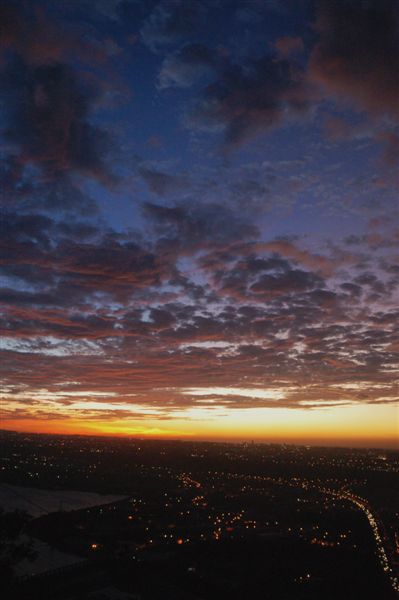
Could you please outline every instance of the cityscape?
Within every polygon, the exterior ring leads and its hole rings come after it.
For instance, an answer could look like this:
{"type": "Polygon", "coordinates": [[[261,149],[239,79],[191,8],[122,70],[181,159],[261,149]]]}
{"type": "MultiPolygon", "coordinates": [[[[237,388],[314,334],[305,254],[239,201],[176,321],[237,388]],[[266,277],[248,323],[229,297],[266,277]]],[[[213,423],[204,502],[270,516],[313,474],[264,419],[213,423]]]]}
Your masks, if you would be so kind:
{"type": "Polygon", "coordinates": [[[15,533],[7,542],[20,547],[22,530],[25,549],[8,573],[3,559],[3,581],[9,598],[121,599],[184,598],[188,599],[262,597],[287,598],[396,598],[399,591],[399,491],[397,485],[399,469],[399,451],[373,450],[248,443],[185,442],[137,439],[27,434],[2,431],[0,504],[9,502],[1,515],[2,522],[15,512],[15,533]],[[40,553],[46,553],[46,561],[40,560],[40,553]]]}

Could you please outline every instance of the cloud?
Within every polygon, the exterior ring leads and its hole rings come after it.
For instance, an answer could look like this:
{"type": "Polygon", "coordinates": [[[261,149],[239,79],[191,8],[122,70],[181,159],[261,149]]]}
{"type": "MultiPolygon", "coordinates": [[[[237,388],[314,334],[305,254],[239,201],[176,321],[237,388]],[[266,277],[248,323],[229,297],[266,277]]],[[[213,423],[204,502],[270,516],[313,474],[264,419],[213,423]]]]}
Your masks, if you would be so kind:
{"type": "Polygon", "coordinates": [[[19,150],[18,160],[24,164],[32,163],[41,168],[44,178],[57,179],[72,171],[91,176],[103,182],[110,181],[111,177],[104,162],[104,157],[110,147],[110,139],[107,133],[90,123],[89,115],[98,97],[98,91],[90,84],[84,84],[78,81],[73,70],[61,63],[32,67],[21,61],[14,61],[1,76],[2,89],[1,93],[7,116],[7,125],[4,133],[7,140],[17,146],[19,150]]]}
{"type": "Polygon", "coordinates": [[[19,297],[21,302],[39,303],[45,299],[47,303],[59,304],[83,302],[90,296],[97,293],[107,294],[116,298],[126,297],[152,285],[159,285],[163,279],[174,273],[173,266],[155,255],[149,249],[142,246],[134,234],[126,237],[81,223],[69,224],[61,223],[39,215],[26,215],[18,216],[12,213],[6,213],[3,221],[7,224],[1,260],[5,276],[22,280],[25,284],[45,286],[43,295],[35,298],[35,290],[20,290],[15,298],[19,297]]]}
{"type": "Polygon", "coordinates": [[[188,185],[187,179],[182,176],[178,176],[169,174],[150,167],[143,166],[139,168],[139,173],[144,180],[151,192],[152,192],[160,196],[164,196],[185,189],[188,185]]]}
{"type": "MultiPolygon", "coordinates": [[[[242,221],[217,205],[164,206],[147,204],[148,216],[159,231],[148,247],[134,236],[96,228],[83,222],[65,223],[47,216],[7,214],[7,253],[2,253],[7,284],[2,291],[4,314],[1,332],[5,341],[2,364],[8,383],[15,385],[15,372],[24,394],[46,387],[49,394],[65,381],[77,381],[78,391],[106,392],[119,407],[134,393],[142,407],[155,406],[168,412],[198,407],[205,397],[183,393],[183,388],[231,388],[231,395],[213,394],[216,405],[240,408],[271,406],[301,407],[305,396],[316,407],[321,397],[325,407],[342,399],[328,390],[330,384],[344,386],[367,375],[371,381],[367,402],[390,397],[391,376],[381,372],[394,361],[396,338],[394,333],[395,313],[387,308],[395,290],[389,282],[394,274],[385,270],[383,279],[365,268],[358,270],[358,276],[348,279],[344,270],[326,270],[320,258],[286,241],[248,242],[242,221]],[[259,396],[266,389],[278,390],[275,400],[259,396]],[[384,304],[373,305],[370,298],[383,294],[384,304]],[[236,392],[254,387],[253,397],[236,392]],[[177,269],[183,259],[184,274],[177,269]],[[383,394],[378,386],[385,379],[383,394]],[[243,230],[242,242],[235,241],[243,230]],[[300,394],[287,389],[303,389],[300,394]]],[[[347,394],[348,402],[364,402],[354,393],[347,394]]],[[[128,418],[122,410],[116,408],[122,418],[128,418]]]]}
{"type": "Polygon", "coordinates": [[[241,64],[226,60],[223,68],[219,69],[217,78],[205,87],[196,106],[187,118],[187,124],[194,129],[216,130],[222,132],[224,149],[233,149],[255,136],[283,123],[286,118],[305,114],[310,107],[309,92],[304,81],[304,75],[300,67],[288,61],[265,55],[259,58],[252,58],[241,64]]]}
{"type": "Polygon", "coordinates": [[[250,290],[256,294],[261,294],[263,297],[278,294],[293,293],[314,288],[323,281],[320,278],[312,274],[302,270],[294,269],[293,270],[277,275],[264,274],[251,285],[250,290]]]}
{"type": "Polygon", "coordinates": [[[258,235],[258,228],[242,218],[229,208],[215,203],[193,203],[169,207],[151,203],[145,203],[144,208],[145,214],[153,223],[159,237],[159,246],[171,250],[178,251],[182,253],[192,253],[207,247],[222,244],[238,238],[252,238],[258,235]]]}
{"type": "Polygon", "coordinates": [[[0,34],[0,57],[6,61],[7,55],[18,56],[25,62],[33,66],[63,62],[68,62],[71,58],[81,63],[89,64],[104,65],[107,59],[107,52],[105,47],[92,36],[82,35],[82,31],[78,24],[65,20],[61,23],[54,18],[55,13],[50,17],[43,4],[22,2],[18,0],[14,2],[3,2],[0,8],[0,19],[3,25],[0,34]]]}
{"type": "Polygon", "coordinates": [[[160,90],[172,87],[176,87],[185,88],[189,87],[203,76],[212,72],[219,62],[217,55],[208,48],[201,44],[188,44],[176,52],[167,56],[164,60],[158,78],[158,86],[160,90]]]}
{"type": "Polygon", "coordinates": [[[298,36],[286,36],[279,38],[274,42],[274,46],[276,50],[280,57],[284,58],[288,58],[293,55],[300,53],[304,51],[304,44],[302,38],[298,36]]]}
{"type": "Polygon", "coordinates": [[[219,290],[223,293],[237,298],[255,301],[265,301],[281,296],[288,296],[316,288],[324,285],[323,279],[319,276],[305,270],[293,268],[289,262],[281,257],[275,256],[268,258],[256,258],[253,254],[236,262],[231,267],[218,270],[215,274],[215,280],[219,290]]]}
{"type": "MultiPolygon", "coordinates": [[[[72,381],[75,395],[79,395],[83,412],[85,401],[104,401],[111,412],[113,401],[118,411],[134,397],[134,402],[144,410],[152,406],[173,416],[173,411],[204,406],[204,400],[212,400],[212,406],[233,409],[263,407],[302,407],[305,398],[307,408],[343,402],[357,403],[395,400],[394,374],[383,370],[394,361],[393,346],[396,315],[391,310],[370,315],[369,308],[364,314],[361,327],[353,318],[353,307],[345,302],[343,311],[335,314],[329,324],[325,306],[340,299],[330,291],[313,288],[317,282],[295,274],[282,259],[253,257],[249,269],[257,278],[267,267],[271,273],[285,265],[284,285],[288,285],[287,274],[294,273],[291,291],[281,303],[278,297],[253,304],[249,296],[244,304],[229,301],[224,294],[218,303],[209,304],[177,302],[150,306],[148,310],[121,307],[117,312],[108,304],[97,306],[90,303],[77,313],[74,308],[43,310],[39,307],[14,305],[9,315],[15,323],[2,331],[5,341],[2,364],[7,386],[37,401],[40,394],[57,399],[72,381]],[[17,336],[12,344],[9,340],[15,331],[17,336]]],[[[34,404],[25,401],[25,409],[34,411],[34,404]]]]}
{"type": "MultiPolygon", "coordinates": [[[[312,85],[374,114],[392,113],[387,84],[374,91],[378,70],[384,83],[391,65],[381,63],[388,40],[370,41],[376,51],[361,79],[355,75],[364,35],[351,17],[355,10],[376,12],[375,28],[392,3],[347,3],[342,31],[354,30],[354,53],[350,56],[347,39],[338,36],[342,24],[335,5],[318,4],[319,19],[308,72],[301,31],[269,44],[263,26],[271,5],[235,8],[226,16],[219,3],[174,1],[140,4],[116,1],[99,3],[88,17],[89,1],[78,9],[58,5],[47,14],[25,2],[12,3],[2,17],[7,26],[0,39],[0,63],[4,164],[0,174],[4,203],[1,260],[2,276],[2,368],[7,388],[20,404],[9,409],[14,417],[67,418],[78,410],[71,399],[79,397],[79,418],[94,420],[101,411],[105,419],[188,417],[194,411],[270,407],[311,409],[319,405],[327,408],[345,402],[391,402],[394,396],[396,333],[395,295],[398,273],[394,263],[393,218],[371,222],[363,234],[357,223],[344,245],[314,236],[297,238],[283,233],[296,228],[315,230],[323,197],[351,188],[360,205],[364,188],[382,191],[372,172],[362,182],[333,169],[319,176],[317,169],[328,164],[330,149],[310,125],[311,143],[298,146],[294,131],[275,144],[276,156],[246,153],[245,164],[198,152],[199,130],[220,134],[224,151],[232,150],[259,135],[308,114],[320,98],[312,85]],[[130,127],[120,135],[121,146],[142,150],[147,160],[135,157],[133,178],[150,203],[135,195],[132,208],[129,181],[125,185],[126,198],[116,197],[111,163],[114,146],[106,125],[117,134],[127,122],[125,110],[107,115],[107,97],[116,90],[110,60],[118,53],[118,70],[125,71],[133,54],[152,65],[147,73],[158,74],[152,111],[161,111],[137,140],[130,140],[130,127]],[[189,101],[185,121],[193,129],[183,170],[178,171],[173,160],[175,121],[165,124],[165,116],[175,115],[179,94],[189,101]],[[228,22],[223,48],[207,47],[206,16],[210,7],[228,22]],[[134,20],[137,25],[146,12],[140,39],[159,55],[153,57],[144,46],[122,48],[134,20]],[[263,40],[231,40],[239,19],[241,30],[259,22],[263,40]],[[101,35],[104,26],[119,32],[117,41],[101,35]],[[140,233],[129,228],[137,214],[138,204],[140,233]],[[87,15],[90,28],[78,26],[82,15],[87,15]],[[155,148],[163,162],[148,159],[155,148]],[[88,194],[100,200],[102,214],[88,194]]],[[[350,138],[361,143],[387,143],[386,161],[391,163],[397,148],[397,134],[389,131],[389,119],[376,129],[339,111],[328,127],[337,132],[332,151],[337,156],[336,141],[350,138]]],[[[133,163],[120,161],[119,172],[131,173],[133,163]]],[[[343,231],[350,233],[352,220],[346,219],[343,231]]],[[[366,17],[367,36],[373,28],[366,17]]]]}
{"type": "Polygon", "coordinates": [[[193,33],[198,26],[202,23],[206,12],[203,4],[196,0],[192,0],[188,3],[183,0],[166,0],[159,2],[145,21],[140,31],[141,37],[144,43],[150,48],[155,51],[161,47],[175,42],[193,33]]]}
{"type": "Polygon", "coordinates": [[[237,260],[240,256],[245,257],[250,257],[245,259],[252,268],[258,266],[262,268],[268,264],[272,268],[279,268],[282,270],[288,266],[287,259],[311,271],[324,276],[331,276],[337,268],[344,264],[354,262],[354,256],[342,251],[336,255],[323,255],[312,252],[291,240],[282,238],[278,238],[270,241],[262,241],[256,240],[234,244],[220,251],[216,250],[205,255],[201,258],[201,262],[204,268],[224,269],[227,263],[237,260]],[[272,259],[253,258],[257,256],[262,257],[265,253],[277,256],[272,259]]]}
{"type": "Polygon", "coordinates": [[[71,14],[66,15],[62,9],[51,11],[43,4],[16,2],[1,5],[0,17],[4,26],[0,33],[0,99],[3,117],[1,127],[4,167],[0,175],[2,190],[1,201],[10,207],[17,203],[21,211],[60,211],[84,215],[94,214],[97,209],[95,202],[84,190],[84,180],[94,180],[109,187],[116,181],[108,160],[114,148],[112,138],[104,125],[94,124],[94,114],[112,87],[114,93],[118,93],[120,87],[111,71],[106,43],[101,43],[101,33],[94,27],[83,35],[81,23],[71,14]]]}
{"type": "Polygon", "coordinates": [[[333,258],[313,253],[301,248],[289,240],[278,239],[266,243],[262,243],[257,246],[258,250],[264,249],[272,252],[276,252],[313,270],[327,274],[331,274],[333,270],[337,267],[337,261],[333,258]]]}
{"type": "MultiPolygon", "coordinates": [[[[392,131],[383,131],[377,136],[377,140],[380,140],[385,145],[382,157],[383,161],[389,166],[397,168],[399,161],[399,133],[392,131]]],[[[398,92],[398,101],[399,99],[399,90],[398,92]]]]}
{"type": "Polygon", "coordinates": [[[320,0],[316,3],[317,15],[315,29],[319,37],[310,57],[309,74],[312,81],[323,86],[328,93],[333,94],[344,103],[350,102],[357,109],[369,111],[373,115],[388,114],[398,116],[399,72],[398,65],[399,47],[398,26],[399,14],[396,0],[371,0],[367,2],[353,0],[343,3],[320,0]]]}

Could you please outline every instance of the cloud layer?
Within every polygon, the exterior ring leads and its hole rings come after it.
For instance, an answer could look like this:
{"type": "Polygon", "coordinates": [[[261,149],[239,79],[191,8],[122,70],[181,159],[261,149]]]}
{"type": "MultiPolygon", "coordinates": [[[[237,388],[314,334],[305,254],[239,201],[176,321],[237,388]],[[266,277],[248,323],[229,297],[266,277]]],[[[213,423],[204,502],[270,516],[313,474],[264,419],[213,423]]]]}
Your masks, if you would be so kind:
{"type": "Polygon", "coordinates": [[[42,1],[34,8],[23,2],[11,2],[1,7],[0,67],[2,246],[1,254],[2,368],[4,383],[4,418],[11,422],[34,420],[127,421],[222,418],[238,410],[272,408],[312,411],[347,405],[384,406],[396,402],[398,290],[395,163],[398,152],[398,10],[394,1],[291,3],[236,3],[167,1],[144,3],[117,1],[110,3],[82,3],[79,9],[42,1]]]}

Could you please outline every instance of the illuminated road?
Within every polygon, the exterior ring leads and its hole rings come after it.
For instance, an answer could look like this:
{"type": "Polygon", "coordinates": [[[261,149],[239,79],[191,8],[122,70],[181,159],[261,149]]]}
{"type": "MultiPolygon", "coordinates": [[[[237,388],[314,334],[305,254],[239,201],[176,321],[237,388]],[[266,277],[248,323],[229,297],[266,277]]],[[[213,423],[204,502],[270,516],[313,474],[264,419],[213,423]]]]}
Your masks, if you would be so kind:
{"type": "MultiPolygon", "coordinates": [[[[301,480],[297,479],[293,483],[285,482],[288,485],[298,486],[307,489],[312,488],[341,500],[349,501],[364,513],[369,523],[376,543],[378,559],[382,568],[389,579],[393,589],[399,596],[399,580],[389,563],[388,555],[384,547],[382,534],[381,535],[377,520],[373,514],[366,500],[350,492],[343,489],[337,491],[322,487],[306,480],[301,480]]],[[[276,482],[281,484],[281,480],[276,482]]]]}
{"type": "MultiPolygon", "coordinates": [[[[254,476],[231,473],[230,476],[249,480],[262,481],[282,486],[297,487],[304,489],[314,489],[328,496],[332,496],[342,501],[349,501],[364,513],[369,523],[376,543],[378,560],[383,570],[387,576],[394,591],[399,595],[399,578],[395,573],[389,562],[388,554],[384,546],[383,539],[377,519],[373,514],[366,500],[344,489],[338,491],[318,485],[310,480],[298,478],[292,478],[289,480],[282,478],[276,478],[264,476],[254,476]]],[[[197,482],[191,480],[191,484],[202,485],[197,482]]]]}
{"type": "MultiPolygon", "coordinates": [[[[286,481],[286,485],[297,486],[304,488],[313,488],[323,493],[345,501],[349,501],[364,513],[369,523],[376,543],[378,559],[383,570],[386,574],[394,591],[399,595],[399,579],[392,568],[389,563],[388,554],[384,547],[382,534],[381,535],[377,520],[373,514],[366,500],[350,492],[343,489],[337,491],[322,487],[306,480],[297,479],[292,483],[286,481]]],[[[278,480],[275,482],[280,484],[283,482],[278,480]]]]}
{"type": "Polygon", "coordinates": [[[387,575],[394,590],[399,595],[399,580],[389,563],[388,556],[383,544],[383,539],[380,532],[377,520],[374,516],[366,500],[349,492],[345,491],[336,492],[336,491],[325,489],[324,488],[320,490],[327,494],[328,494],[343,500],[349,501],[362,511],[367,518],[373,534],[376,543],[378,558],[382,568],[387,575]]]}
{"type": "MultiPolygon", "coordinates": [[[[306,479],[294,478],[287,480],[283,478],[277,478],[255,475],[246,475],[235,473],[229,473],[229,476],[234,478],[266,482],[291,487],[299,487],[306,490],[315,490],[329,496],[352,503],[355,507],[363,512],[367,519],[373,534],[376,544],[378,560],[383,570],[387,576],[394,591],[399,595],[399,578],[395,573],[389,562],[388,554],[384,546],[383,539],[377,519],[373,514],[367,501],[345,489],[335,490],[324,487],[306,479]]],[[[179,478],[185,487],[192,487],[201,488],[202,484],[192,478],[190,473],[181,473],[179,478]]]]}

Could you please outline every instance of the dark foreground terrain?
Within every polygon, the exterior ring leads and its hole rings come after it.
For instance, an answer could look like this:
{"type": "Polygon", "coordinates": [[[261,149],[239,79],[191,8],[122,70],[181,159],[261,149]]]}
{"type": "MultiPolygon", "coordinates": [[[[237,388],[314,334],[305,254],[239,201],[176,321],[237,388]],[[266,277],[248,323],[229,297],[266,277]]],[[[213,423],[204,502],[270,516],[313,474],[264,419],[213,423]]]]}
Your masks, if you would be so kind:
{"type": "Polygon", "coordinates": [[[1,436],[0,489],[1,521],[0,566],[5,599],[79,600],[142,600],[175,599],[200,600],[258,598],[274,600],[348,600],[398,597],[399,537],[399,453],[394,451],[314,448],[255,444],[222,444],[20,434],[2,431],[1,436]]]}

